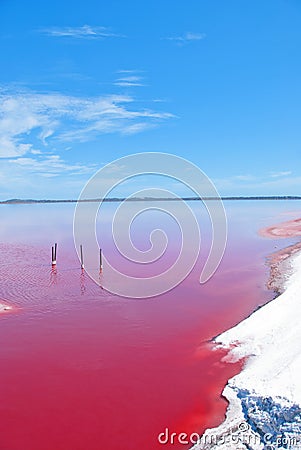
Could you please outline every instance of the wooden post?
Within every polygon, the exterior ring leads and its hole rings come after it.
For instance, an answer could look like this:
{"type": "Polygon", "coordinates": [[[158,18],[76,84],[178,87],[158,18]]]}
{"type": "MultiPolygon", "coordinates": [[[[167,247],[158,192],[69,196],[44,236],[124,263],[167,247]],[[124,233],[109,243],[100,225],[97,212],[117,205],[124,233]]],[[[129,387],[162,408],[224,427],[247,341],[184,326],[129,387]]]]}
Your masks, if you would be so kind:
{"type": "Polygon", "coordinates": [[[81,264],[81,268],[84,269],[84,265],[83,252],[83,248],[81,244],[80,247],[80,256],[81,264]]]}
{"type": "Polygon", "coordinates": [[[103,267],[102,262],[102,249],[100,249],[100,271],[101,271],[103,267]]]}
{"type": "Polygon", "coordinates": [[[52,246],[52,266],[55,266],[56,264],[56,258],[55,251],[55,247],[52,246]]]}
{"type": "Polygon", "coordinates": [[[55,266],[56,265],[57,249],[57,244],[56,242],[54,246],[52,246],[52,266],[55,266]]]}

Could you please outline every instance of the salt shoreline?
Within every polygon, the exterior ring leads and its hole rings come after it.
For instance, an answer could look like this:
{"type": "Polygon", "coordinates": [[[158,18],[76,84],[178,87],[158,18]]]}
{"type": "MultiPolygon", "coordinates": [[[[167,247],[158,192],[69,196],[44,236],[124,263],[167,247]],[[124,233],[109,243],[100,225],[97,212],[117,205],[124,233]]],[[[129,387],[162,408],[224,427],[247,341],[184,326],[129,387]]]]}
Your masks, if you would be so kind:
{"type": "MultiPolygon", "coordinates": [[[[300,325],[301,307],[301,242],[273,254],[270,260],[271,274],[268,286],[282,293],[275,299],[257,310],[250,316],[233,328],[223,333],[214,340],[217,346],[229,350],[226,360],[231,363],[245,358],[246,363],[242,372],[229,380],[222,394],[229,401],[225,421],[216,428],[206,430],[199,443],[193,446],[193,450],[240,450],[244,449],[255,450],[278,448],[301,448],[301,385],[300,381],[301,365],[301,329],[300,325]],[[284,439],[290,439],[287,443],[284,439]]],[[[261,235],[267,237],[289,237],[301,235],[301,218],[259,231],[261,235]]]]}
{"type": "Polygon", "coordinates": [[[268,257],[268,264],[270,267],[270,275],[269,279],[267,283],[267,288],[273,291],[279,295],[283,293],[286,289],[287,282],[289,281],[294,272],[293,261],[293,256],[301,251],[301,242],[297,243],[285,248],[278,251],[274,253],[268,257]]]}
{"type": "Polygon", "coordinates": [[[276,238],[284,238],[301,236],[301,218],[297,219],[296,219],[281,223],[281,224],[268,227],[259,230],[259,234],[263,237],[275,239],[276,238]]]}
{"type": "Polygon", "coordinates": [[[12,307],[6,304],[2,303],[0,303],[0,314],[5,313],[12,310],[12,307]]]}

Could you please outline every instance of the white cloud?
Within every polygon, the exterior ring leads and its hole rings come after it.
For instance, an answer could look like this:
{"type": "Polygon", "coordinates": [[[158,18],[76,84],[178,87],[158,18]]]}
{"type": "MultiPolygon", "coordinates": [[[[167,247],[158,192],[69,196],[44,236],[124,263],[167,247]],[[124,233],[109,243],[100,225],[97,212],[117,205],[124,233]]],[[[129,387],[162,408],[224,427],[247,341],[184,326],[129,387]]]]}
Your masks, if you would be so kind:
{"type": "Polygon", "coordinates": [[[43,153],[39,150],[34,150],[33,148],[30,152],[31,154],[38,155],[42,154],[43,153]]]}
{"type": "Polygon", "coordinates": [[[128,134],[129,135],[138,133],[154,127],[155,125],[148,123],[144,122],[140,122],[133,125],[130,125],[124,132],[124,134],[128,134]]]}
{"type": "Polygon", "coordinates": [[[0,199],[3,200],[11,198],[76,198],[85,183],[90,177],[99,167],[98,165],[82,163],[81,162],[69,163],[56,154],[44,155],[31,152],[30,156],[24,156],[11,159],[5,159],[1,161],[0,168],[0,199]]]}
{"type": "Polygon", "coordinates": [[[143,77],[136,75],[127,75],[129,76],[124,76],[117,79],[114,83],[114,85],[120,86],[123,87],[141,87],[146,85],[141,81],[143,81],[143,77]]]}
{"type": "Polygon", "coordinates": [[[10,92],[6,90],[0,90],[0,158],[15,157],[23,156],[27,153],[37,154],[40,150],[49,150],[48,143],[57,144],[63,141],[74,142],[74,141],[85,142],[94,139],[101,134],[117,132],[122,134],[138,132],[162,122],[174,116],[169,113],[135,107],[135,103],[133,97],[118,95],[113,95],[101,97],[75,97],[52,92],[48,93],[42,93],[29,91],[17,92],[10,92]],[[146,125],[141,127],[141,120],[146,125]]]}
{"type": "Polygon", "coordinates": [[[50,129],[44,129],[46,130],[42,130],[42,131],[39,135],[39,137],[45,146],[49,145],[48,144],[47,139],[48,138],[54,134],[54,130],[50,129]]]}
{"type": "Polygon", "coordinates": [[[0,200],[12,198],[77,198],[82,188],[89,178],[98,168],[98,166],[75,163],[69,164],[57,155],[50,155],[45,157],[39,155],[32,157],[23,157],[12,159],[6,159],[1,162],[0,169],[0,200]]]}
{"type": "Polygon", "coordinates": [[[3,157],[15,157],[20,156],[30,151],[32,151],[31,148],[31,144],[22,144],[12,137],[3,135],[5,136],[0,136],[0,158],[3,157]]]}
{"type": "Polygon", "coordinates": [[[206,34],[204,33],[197,33],[191,32],[187,32],[180,36],[168,37],[165,38],[165,39],[170,41],[174,41],[178,43],[179,44],[183,44],[195,41],[199,41],[204,39],[206,38],[206,34]]]}
{"type": "Polygon", "coordinates": [[[152,100],[154,103],[164,103],[168,102],[168,100],[163,98],[156,98],[152,100]]]}
{"type": "Polygon", "coordinates": [[[83,39],[99,39],[115,37],[125,37],[122,35],[114,33],[109,29],[105,27],[97,26],[84,25],[79,27],[56,27],[46,28],[38,31],[44,34],[55,37],[67,37],[83,39]]]}
{"type": "Polygon", "coordinates": [[[117,70],[116,73],[121,74],[131,74],[144,73],[144,70],[136,69],[119,69],[121,70],[117,70]]]}
{"type": "Polygon", "coordinates": [[[236,175],[221,179],[214,179],[214,182],[219,190],[224,193],[231,194],[241,195],[245,194],[250,195],[298,195],[301,184],[301,177],[292,175],[294,174],[290,171],[284,171],[280,172],[267,173],[266,175],[236,175]]]}
{"type": "Polygon", "coordinates": [[[272,172],[270,175],[271,178],[285,177],[290,175],[293,173],[290,171],[282,171],[278,172],[272,172]]]}
{"type": "Polygon", "coordinates": [[[233,177],[235,179],[239,181],[244,181],[242,182],[248,181],[252,181],[256,179],[253,175],[247,175],[249,174],[244,175],[245,174],[241,175],[237,175],[233,177]]]}
{"type": "Polygon", "coordinates": [[[40,157],[37,159],[30,157],[21,157],[14,159],[8,160],[7,163],[15,167],[28,175],[30,173],[34,173],[35,175],[39,175],[53,177],[64,174],[68,173],[70,175],[87,174],[91,173],[95,171],[97,167],[96,165],[85,165],[77,163],[75,164],[70,164],[65,161],[58,155],[49,155],[44,157],[40,157]]]}
{"type": "Polygon", "coordinates": [[[141,87],[146,86],[142,83],[133,82],[125,81],[120,81],[116,80],[118,81],[114,82],[114,85],[122,87],[141,87]]]}
{"type": "Polygon", "coordinates": [[[132,76],[128,76],[121,78],[119,78],[119,80],[131,82],[137,82],[141,80],[142,78],[142,77],[135,75],[130,75],[132,76]]]}

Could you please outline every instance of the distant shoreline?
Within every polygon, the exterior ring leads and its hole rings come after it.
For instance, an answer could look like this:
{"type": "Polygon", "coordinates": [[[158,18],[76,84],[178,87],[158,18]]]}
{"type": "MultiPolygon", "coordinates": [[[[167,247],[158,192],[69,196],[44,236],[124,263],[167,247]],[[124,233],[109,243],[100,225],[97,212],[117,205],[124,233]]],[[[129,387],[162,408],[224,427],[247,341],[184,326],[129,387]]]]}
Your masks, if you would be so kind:
{"type": "Polygon", "coordinates": [[[240,200],[284,200],[301,200],[301,196],[223,196],[221,197],[202,197],[204,198],[196,197],[162,198],[145,197],[145,198],[136,197],[126,198],[127,197],[119,198],[101,198],[80,200],[72,199],[56,199],[43,200],[27,199],[12,199],[1,201],[0,200],[0,204],[10,205],[11,204],[24,204],[57,203],[69,203],[86,202],[90,203],[95,202],[117,202],[130,201],[134,202],[149,201],[202,201],[215,200],[215,201],[220,199],[224,201],[233,200],[239,201],[240,200]]]}

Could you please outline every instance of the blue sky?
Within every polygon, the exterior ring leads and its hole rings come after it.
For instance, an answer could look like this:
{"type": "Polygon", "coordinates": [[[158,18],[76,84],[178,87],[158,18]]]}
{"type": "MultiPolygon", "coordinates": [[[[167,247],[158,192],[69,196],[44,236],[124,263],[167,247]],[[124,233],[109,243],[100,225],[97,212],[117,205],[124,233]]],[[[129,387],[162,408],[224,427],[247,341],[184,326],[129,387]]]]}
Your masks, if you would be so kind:
{"type": "MultiPolygon", "coordinates": [[[[142,1],[124,0],[74,2],[53,0],[49,2],[0,0],[0,199],[15,198],[77,198],[84,184],[96,170],[112,160],[132,153],[149,151],[170,153],[184,157],[196,164],[213,180],[222,195],[242,195],[301,194],[300,151],[301,134],[300,117],[301,93],[301,6],[299,0],[163,0],[142,1]]],[[[136,187],[142,188],[141,177],[136,187]]]]}

